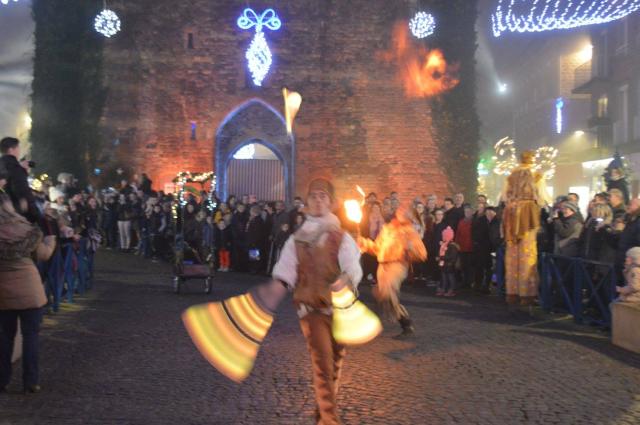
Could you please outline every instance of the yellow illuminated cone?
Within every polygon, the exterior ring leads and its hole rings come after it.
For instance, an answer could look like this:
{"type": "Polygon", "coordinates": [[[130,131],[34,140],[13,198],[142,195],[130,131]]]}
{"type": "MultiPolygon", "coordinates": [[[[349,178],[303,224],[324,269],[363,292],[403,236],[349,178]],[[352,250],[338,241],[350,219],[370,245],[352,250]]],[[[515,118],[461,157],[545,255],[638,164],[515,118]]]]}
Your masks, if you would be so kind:
{"type": "Polygon", "coordinates": [[[364,344],[372,340],[382,332],[382,325],[380,319],[369,309],[361,302],[357,300],[354,293],[346,287],[339,291],[332,293],[333,313],[333,317],[332,332],[335,340],[339,343],[345,345],[357,345],[364,344]]]}
{"type": "Polygon", "coordinates": [[[234,297],[218,302],[197,305],[189,308],[182,315],[183,322],[194,343],[200,352],[210,364],[227,377],[237,382],[241,382],[248,376],[252,369],[261,343],[273,323],[273,316],[262,309],[250,293],[234,297]]]}

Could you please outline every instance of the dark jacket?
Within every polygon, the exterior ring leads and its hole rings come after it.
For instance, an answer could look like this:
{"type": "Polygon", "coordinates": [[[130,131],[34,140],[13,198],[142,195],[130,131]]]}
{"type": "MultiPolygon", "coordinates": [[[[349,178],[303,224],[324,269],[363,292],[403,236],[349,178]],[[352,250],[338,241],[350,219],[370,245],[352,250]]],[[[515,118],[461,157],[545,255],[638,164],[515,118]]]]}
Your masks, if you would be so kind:
{"type": "Polygon", "coordinates": [[[214,241],[215,249],[220,250],[220,249],[231,250],[232,246],[232,237],[231,228],[227,227],[221,230],[220,228],[216,226],[214,232],[214,241]]]}
{"type": "Polygon", "coordinates": [[[590,218],[585,225],[580,236],[580,256],[588,260],[610,263],[614,263],[617,244],[617,240],[615,233],[608,224],[598,229],[597,227],[598,223],[594,218],[590,218]]]}
{"type": "Polygon", "coordinates": [[[35,203],[35,199],[33,195],[27,179],[28,173],[20,164],[16,158],[12,155],[3,155],[0,159],[5,167],[7,174],[7,181],[5,190],[10,197],[14,205],[15,210],[27,218],[30,222],[35,223],[41,218],[41,214],[35,203]],[[20,199],[26,200],[27,204],[27,211],[22,211],[20,207],[20,199]]]}
{"type": "Polygon", "coordinates": [[[459,246],[454,242],[450,242],[447,247],[444,257],[438,257],[437,260],[439,261],[443,261],[442,269],[446,272],[456,272],[459,256],[459,246]]]}
{"type": "Polygon", "coordinates": [[[579,255],[579,239],[583,226],[578,215],[574,214],[569,217],[561,217],[554,219],[555,246],[554,253],[560,255],[575,257],[579,255]]]}
{"type": "Polygon", "coordinates": [[[640,246],[640,211],[638,211],[627,216],[626,224],[624,230],[619,234],[619,238],[616,259],[616,265],[621,266],[623,265],[626,257],[626,252],[633,247],[640,246]]]}

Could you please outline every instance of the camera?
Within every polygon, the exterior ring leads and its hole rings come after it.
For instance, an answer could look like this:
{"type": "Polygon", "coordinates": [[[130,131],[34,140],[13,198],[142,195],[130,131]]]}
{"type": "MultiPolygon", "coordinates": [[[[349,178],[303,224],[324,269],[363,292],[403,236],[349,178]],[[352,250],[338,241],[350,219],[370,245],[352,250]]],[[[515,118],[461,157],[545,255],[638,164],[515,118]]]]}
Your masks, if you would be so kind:
{"type": "MultiPolygon", "coordinates": [[[[35,168],[36,166],[36,162],[32,160],[29,160],[27,163],[28,167],[31,168],[35,168]]],[[[19,161],[21,162],[26,161],[26,157],[24,157],[19,161]]]]}

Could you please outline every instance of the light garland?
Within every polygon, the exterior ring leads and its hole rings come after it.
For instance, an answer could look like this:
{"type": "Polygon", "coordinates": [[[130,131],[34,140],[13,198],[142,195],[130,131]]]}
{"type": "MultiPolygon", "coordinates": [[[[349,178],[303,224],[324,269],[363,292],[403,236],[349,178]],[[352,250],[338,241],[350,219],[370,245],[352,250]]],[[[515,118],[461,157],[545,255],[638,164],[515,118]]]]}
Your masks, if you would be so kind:
{"type": "Polygon", "coordinates": [[[506,137],[497,142],[494,147],[495,153],[493,157],[495,164],[493,171],[499,175],[509,175],[514,168],[518,165],[514,143],[513,139],[506,137]]]}
{"type": "Polygon", "coordinates": [[[119,32],[121,27],[121,22],[117,15],[111,10],[105,8],[95,17],[94,27],[97,32],[108,38],[109,38],[119,32]]]}
{"type": "MultiPolygon", "coordinates": [[[[493,170],[494,174],[508,176],[518,165],[516,150],[513,139],[506,137],[497,142],[494,146],[495,154],[492,159],[496,162],[493,170]]],[[[540,172],[546,180],[553,178],[555,173],[556,165],[555,161],[558,155],[558,149],[548,146],[544,146],[536,149],[534,159],[533,170],[540,172]]],[[[477,170],[480,171],[480,163],[477,170]]]]}
{"type": "Polygon", "coordinates": [[[413,35],[417,38],[421,39],[433,34],[435,30],[436,26],[435,19],[432,15],[423,11],[419,11],[409,22],[409,27],[413,35]]]}
{"type": "Polygon", "coordinates": [[[640,9],[640,0],[611,0],[607,1],[585,0],[499,0],[496,10],[492,16],[492,27],[494,36],[498,37],[505,32],[539,32],[560,29],[568,29],[582,26],[605,23],[620,19],[640,9]]]}
{"type": "Polygon", "coordinates": [[[555,160],[558,154],[558,149],[553,147],[548,146],[544,146],[539,148],[535,151],[535,164],[533,169],[541,173],[546,180],[551,179],[555,175],[556,165],[555,160]]]}
{"type": "MultiPolygon", "coordinates": [[[[0,3],[4,4],[2,5],[7,5],[9,2],[9,0],[0,0],[0,3]]],[[[13,0],[13,2],[17,2],[19,0],[13,0]]]]}
{"type": "Polygon", "coordinates": [[[257,86],[261,86],[272,64],[272,55],[263,32],[264,27],[275,31],[281,27],[281,21],[277,16],[273,9],[266,9],[259,17],[252,8],[246,8],[238,19],[236,24],[242,29],[249,29],[255,26],[256,32],[245,55],[249,69],[252,75],[253,83],[257,86]]]}
{"type": "Polygon", "coordinates": [[[555,121],[556,131],[557,134],[561,134],[563,129],[563,114],[564,102],[562,98],[558,98],[555,103],[556,113],[555,121]]]}

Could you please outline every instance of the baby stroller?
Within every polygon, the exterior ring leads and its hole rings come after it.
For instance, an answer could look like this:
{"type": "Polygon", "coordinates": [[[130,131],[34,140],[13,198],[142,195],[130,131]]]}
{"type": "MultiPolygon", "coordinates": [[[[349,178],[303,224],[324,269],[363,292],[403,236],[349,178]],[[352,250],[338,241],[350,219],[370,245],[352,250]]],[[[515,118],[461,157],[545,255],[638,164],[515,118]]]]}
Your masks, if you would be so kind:
{"type": "Polygon", "coordinates": [[[176,233],[174,247],[174,265],[173,290],[177,295],[186,281],[192,279],[202,279],[204,282],[204,292],[207,294],[211,293],[213,279],[215,275],[215,267],[213,251],[210,249],[205,250],[201,246],[197,246],[193,241],[187,242],[184,237],[184,227],[181,222],[181,218],[184,214],[178,214],[176,226],[176,233]]]}

